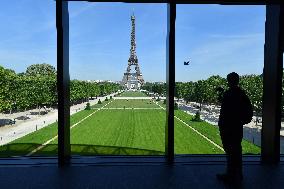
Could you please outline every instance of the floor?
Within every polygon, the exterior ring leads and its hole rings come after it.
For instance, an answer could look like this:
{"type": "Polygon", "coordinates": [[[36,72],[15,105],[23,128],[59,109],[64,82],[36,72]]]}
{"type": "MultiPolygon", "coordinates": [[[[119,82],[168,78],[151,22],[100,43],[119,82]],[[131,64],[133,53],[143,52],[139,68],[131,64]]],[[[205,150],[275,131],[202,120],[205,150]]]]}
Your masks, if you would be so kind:
{"type": "Polygon", "coordinates": [[[57,158],[45,158],[41,157],[35,158],[22,158],[0,159],[0,189],[25,188],[51,189],[58,188],[74,188],[78,189],[83,188],[97,188],[101,189],[108,188],[153,189],[182,188],[206,189],[221,188],[255,188],[259,189],[264,188],[268,189],[279,188],[284,188],[284,161],[275,166],[261,165],[259,162],[259,157],[252,157],[248,156],[244,157],[244,180],[241,186],[238,187],[230,185],[226,185],[216,179],[215,175],[225,170],[225,160],[224,156],[179,156],[175,158],[175,163],[171,165],[167,163],[163,157],[124,157],[73,157],[70,166],[62,167],[57,167],[57,158]]]}

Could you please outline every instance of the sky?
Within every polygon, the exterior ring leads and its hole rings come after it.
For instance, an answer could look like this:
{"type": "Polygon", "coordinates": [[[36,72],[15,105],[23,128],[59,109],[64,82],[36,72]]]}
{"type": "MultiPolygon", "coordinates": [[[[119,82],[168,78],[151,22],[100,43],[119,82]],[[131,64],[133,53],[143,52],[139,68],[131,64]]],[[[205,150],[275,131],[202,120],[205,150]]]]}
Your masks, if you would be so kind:
{"type": "MultiPolygon", "coordinates": [[[[130,51],[130,40],[131,24],[130,17],[134,12],[136,19],[136,33],[137,55],[141,71],[146,81],[166,81],[166,47],[167,25],[167,4],[136,4],[112,3],[69,2],[70,36],[70,79],[91,80],[112,80],[117,81],[121,80],[126,69],[130,51]]],[[[265,6],[235,6],[213,5],[177,5],[176,32],[176,81],[194,81],[207,78],[213,75],[220,75],[224,77],[230,72],[235,71],[241,75],[248,74],[261,74],[263,67],[264,28],[265,20],[265,6]],[[190,61],[189,66],[184,66],[183,61],[190,61]]],[[[55,0],[11,0],[9,1],[0,1],[0,65],[14,70],[18,73],[24,72],[29,65],[39,63],[48,63],[56,67],[56,34],[55,11],[55,0]]]]}

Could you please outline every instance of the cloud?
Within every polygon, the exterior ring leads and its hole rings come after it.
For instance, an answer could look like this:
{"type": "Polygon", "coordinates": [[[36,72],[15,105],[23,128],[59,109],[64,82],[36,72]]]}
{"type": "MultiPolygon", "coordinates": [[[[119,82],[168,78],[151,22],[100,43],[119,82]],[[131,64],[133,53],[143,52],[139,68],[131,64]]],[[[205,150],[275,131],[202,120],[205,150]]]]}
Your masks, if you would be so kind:
{"type": "Polygon", "coordinates": [[[252,52],[259,49],[263,48],[264,38],[264,34],[262,33],[252,33],[254,34],[232,35],[228,35],[218,34],[210,35],[208,42],[194,49],[190,54],[194,57],[198,58],[200,63],[209,63],[207,62],[213,59],[217,59],[221,60],[225,57],[243,54],[247,54],[248,53],[243,51],[248,49],[252,52]],[[248,47],[250,47],[255,47],[252,49],[248,47]]]}
{"type": "Polygon", "coordinates": [[[74,8],[69,8],[69,19],[75,18],[82,14],[83,13],[91,9],[95,6],[95,3],[86,3],[88,4],[84,4],[84,6],[81,6],[80,4],[80,8],[79,8],[72,10],[74,8]],[[70,11],[71,10],[73,11],[70,11]]]}

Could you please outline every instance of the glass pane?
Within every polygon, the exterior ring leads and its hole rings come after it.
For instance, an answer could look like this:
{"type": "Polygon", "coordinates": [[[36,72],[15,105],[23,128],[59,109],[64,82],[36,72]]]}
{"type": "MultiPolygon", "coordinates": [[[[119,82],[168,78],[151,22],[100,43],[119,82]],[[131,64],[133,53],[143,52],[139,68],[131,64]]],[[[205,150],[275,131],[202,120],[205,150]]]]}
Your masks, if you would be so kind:
{"type": "Polygon", "coordinates": [[[36,1],[23,0],[19,1],[14,0],[12,1],[0,1],[0,20],[1,24],[0,37],[0,156],[5,157],[10,156],[57,155],[57,146],[53,144],[57,142],[57,120],[56,67],[56,36],[55,13],[55,1],[46,0],[36,1]]]}
{"type": "Polygon", "coordinates": [[[152,86],[157,82],[165,82],[166,24],[166,6],[158,4],[138,4],[104,3],[70,2],[69,6],[70,20],[70,44],[71,108],[71,142],[72,154],[81,155],[155,155],[164,153],[165,110],[158,103],[164,99],[152,91],[152,86]]]}
{"type": "MultiPolygon", "coordinates": [[[[260,154],[260,148],[261,119],[262,99],[262,81],[263,59],[265,11],[265,6],[233,6],[211,5],[177,5],[176,33],[176,76],[175,95],[176,99],[175,122],[175,154],[223,154],[224,151],[219,131],[218,123],[221,105],[222,93],[217,90],[220,86],[225,92],[228,88],[226,79],[227,73],[236,72],[240,75],[240,87],[245,91],[254,107],[254,113],[252,121],[243,127],[243,140],[242,145],[244,154],[260,154]]],[[[227,124],[229,128],[231,124],[227,124]]]]}

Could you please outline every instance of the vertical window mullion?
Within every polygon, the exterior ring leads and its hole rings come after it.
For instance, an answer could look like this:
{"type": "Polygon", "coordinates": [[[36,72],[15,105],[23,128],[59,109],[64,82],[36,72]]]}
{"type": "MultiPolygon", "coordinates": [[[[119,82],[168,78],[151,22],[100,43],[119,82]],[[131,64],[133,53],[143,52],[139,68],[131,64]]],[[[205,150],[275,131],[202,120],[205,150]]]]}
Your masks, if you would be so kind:
{"type": "Polygon", "coordinates": [[[281,47],[281,29],[281,12],[280,5],[267,5],[266,8],[265,38],[264,59],[263,84],[263,121],[261,143],[261,150],[262,162],[267,163],[278,163],[280,159],[280,139],[281,117],[281,100],[282,86],[283,64],[283,57],[281,47]]]}
{"type": "Polygon", "coordinates": [[[175,77],[175,29],[176,9],[176,5],[173,1],[169,1],[171,2],[167,4],[167,50],[166,54],[167,58],[166,72],[167,96],[166,113],[166,117],[167,121],[166,120],[165,139],[165,152],[168,162],[173,162],[174,158],[174,99],[175,77]]]}
{"type": "Polygon", "coordinates": [[[56,16],[57,38],[57,80],[58,102],[58,160],[59,166],[65,165],[69,162],[71,149],[70,144],[70,92],[69,85],[70,81],[69,72],[69,22],[68,5],[68,1],[56,0],[56,16]]]}

